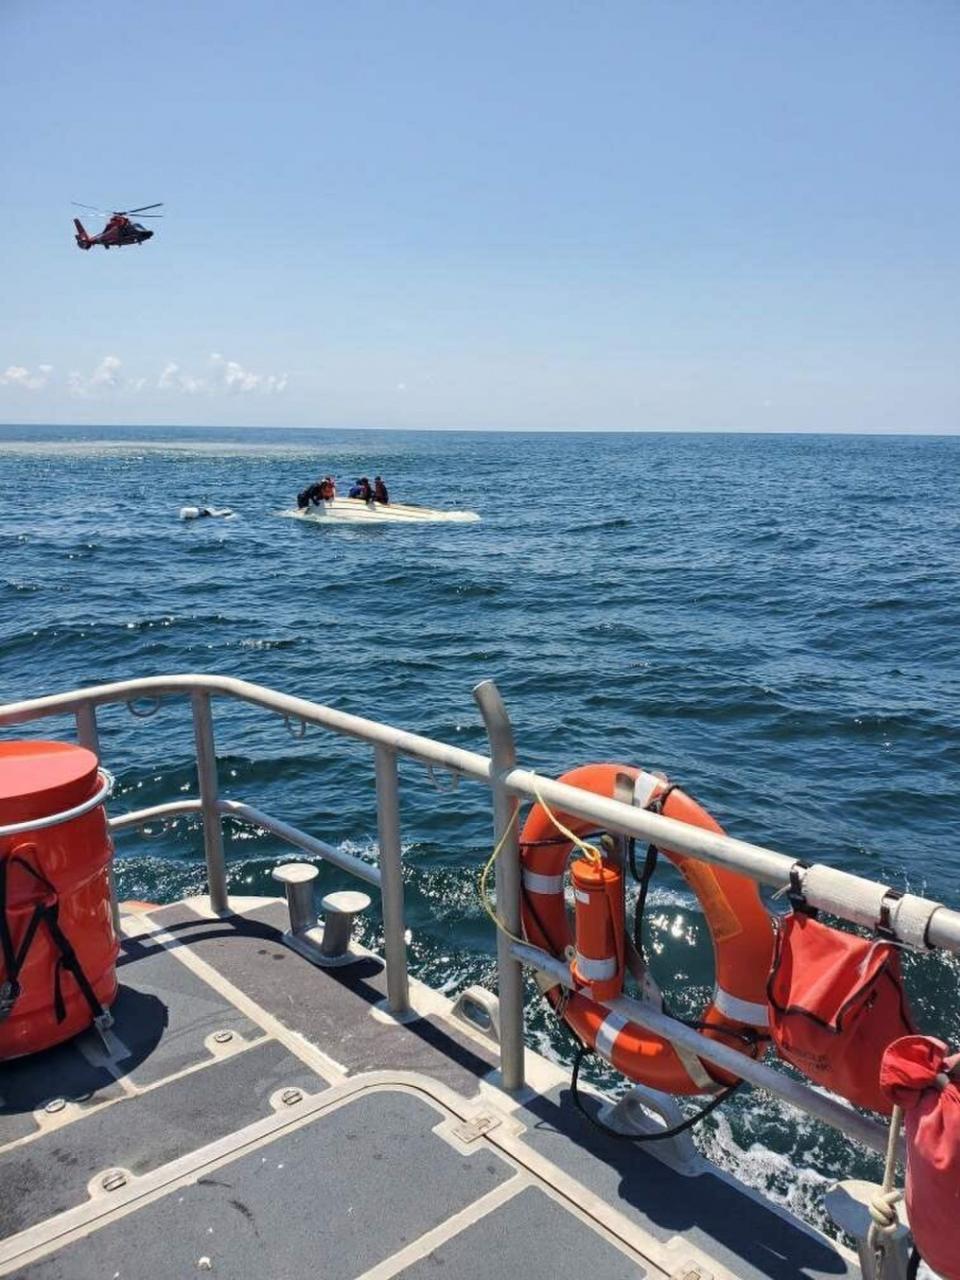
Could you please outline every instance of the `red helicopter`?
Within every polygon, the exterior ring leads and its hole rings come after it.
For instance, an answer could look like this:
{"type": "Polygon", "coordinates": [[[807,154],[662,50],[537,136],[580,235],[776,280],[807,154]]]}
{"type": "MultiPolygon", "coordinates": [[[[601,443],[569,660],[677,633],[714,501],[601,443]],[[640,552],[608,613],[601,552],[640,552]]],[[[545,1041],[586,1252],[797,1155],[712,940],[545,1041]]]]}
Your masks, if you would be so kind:
{"type": "Polygon", "coordinates": [[[92,210],[108,218],[108,223],[99,235],[90,236],[85,229],[78,218],[74,218],[77,246],[86,251],[95,245],[101,245],[106,249],[128,245],[138,245],[151,238],[154,232],[131,220],[129,215],[140,214],[149,218],[159,218],[164,215],[148,213],[145,211],[162,207],[162,202],[126,211],[118,211],[108,212],[76,202],[72,202],[75,206],[92,210]]]}

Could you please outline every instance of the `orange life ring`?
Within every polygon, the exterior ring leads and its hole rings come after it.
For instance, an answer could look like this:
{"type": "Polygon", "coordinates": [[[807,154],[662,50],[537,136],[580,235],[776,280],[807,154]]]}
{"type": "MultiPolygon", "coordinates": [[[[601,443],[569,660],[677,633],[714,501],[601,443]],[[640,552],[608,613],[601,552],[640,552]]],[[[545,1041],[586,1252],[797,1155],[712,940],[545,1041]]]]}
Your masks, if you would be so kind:
{"type": "MultiPolygon", "coordinates": [[[[767,1015],[766,985],[771,966],[774,938],[772,924],[754,882],[747,876],[662,848],[695,893],[708,922],[714,945],[716,978],[713,996],[699,1020],[703,1034],[756,1057],[759,1048],[743,1041],[743,1030],[766,1031],[767,1015]]],[[[629,1078],[670,1094],[714,1093],[718,1084],[732,1084],[732,1077],[594,1000],[587,991],[570,991],[564,1003],[559,984],[545,993],[578,1037],[629,1078]]],[[[563,959],[572,941],[565,899],[566,870],[573,843],[557,837],[557,830],[542,806],[536,803],[525,820],[520,839],[523,889],[521,922],[528,941],[563,959]]],[[[613,798],[618,774],[634,779],[634,803],[647,808],[669,786],[663,779],[633,767],[607,762],[577,767],[562,776],[562,783],[613,798]]],[[[698,803],[676,787],[664,797],[663,815],[722,835],[722,829],[698,803]]],[[[587,821],[562,812],[556,816],[580,838],[592,829],[587,821]]]]}

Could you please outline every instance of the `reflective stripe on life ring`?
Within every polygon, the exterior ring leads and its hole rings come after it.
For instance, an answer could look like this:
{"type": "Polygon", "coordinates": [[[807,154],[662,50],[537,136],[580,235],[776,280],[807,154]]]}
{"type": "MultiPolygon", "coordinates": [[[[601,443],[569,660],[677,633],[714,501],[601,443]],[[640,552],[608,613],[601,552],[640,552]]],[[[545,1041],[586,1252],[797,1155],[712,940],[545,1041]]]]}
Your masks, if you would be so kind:
{"type": "MultiPolygon", "coordinates": [[[[772,960],[774,930],[755,883],[746,876],[667,849],[662,849],[695,893],[706,918],[714,945],[716,979],[713,996],[699,1019],[702,1033],[754,1057],[759,1051],[736,1036],[745,1030],[764,1031],[767,1023],[766,984],[772,960]]],[[[545,992],[578,1037],[633,1081],[673,1094],[699,1094],[733,1082],[728,1074],[682,1050],[589,996],[588,990],[569,991],[564,1000],[559,985],[545,992]]],[[[521,920],[527,940],[563,959],[573,941],[565,897],[566,869],[573,844],[555,839],[558,833],[542,807],[536,803],[528,815],[520,837],[523,891],[521,920]]],[[[634,780],[634,803],[647,808],[668,786],[662,778],[630,766],[602,763],[582,766],[565,774],[559,781],[607,797],[614,797],[617,777],[625,775],[634,780]]],[[[722,834],[720,826],[693,799],[675,787],[665,798],[662,811],[667,817],[722,834]]],[[[581,838],[592,829],[591,824],[565,812],[555,816],[581,838]]]]}

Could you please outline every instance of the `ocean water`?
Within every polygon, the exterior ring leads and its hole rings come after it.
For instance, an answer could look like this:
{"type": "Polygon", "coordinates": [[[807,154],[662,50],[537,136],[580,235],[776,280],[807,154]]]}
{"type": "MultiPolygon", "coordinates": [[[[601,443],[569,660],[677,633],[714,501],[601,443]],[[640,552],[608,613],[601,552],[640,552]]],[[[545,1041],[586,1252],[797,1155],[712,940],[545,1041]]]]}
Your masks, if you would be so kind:
{"type": "MultiPolygon", "coordinates": [[[[590,760],[617,759],[661,770],[693,793],[732,834],[960,904],[960,591],[960,438],[705,435],[511,434],[0,427],[0,702],[113,679],[193,670],[232,674],[479,750],[486,745],[470,689],[482,677],[497,678],[514,721],[521,761],[549,775],[590,760]],[[478,510],[480,525],[313,527],[279,517],[302,485],[328,470],[344,481],[381,471],[396,499],[478,510]],[[181,523],[177,511],[188,502],[232,506],[237,518],[181,523]]],[[[444,990],[494,979],[494,937],[476,897],[476,875],[492,843],[487,792],[401,766],[403,828],[413,971],[444,990]]],[[[370,753],[312,729],[301,739],[267,714],[225,705],[216,717],[222,788],[346,848],[371,856],[376,845],[370,753]]],[[[816,1221],[825,1178],[875,1170],[876,1163],[848,1143],[760,1094],[743,1094],[698,1130],[698,1140],[712,1156],[816,1221]]],[[[105,760],[119,775],[115,811],[194,792],[190,722],[183,706],[167,703],[146,720],[118,708],[100,715],[105,760]]],[[[675,1008],[695,1015],[711,984],[711,945],[694,900],[665,868],[653,891],[647,927],[657,972],[675,1008]]],[[[186,818],[143,839],[118,840],[120,895],[157,901],[202,889],[201,833],[186,818]]],[[[941,957],[906,957],[907,984],[923,1028],[958,1041],[957,964],[941,957]]],[[[236,891],[273,893],[269,870],[286,853],[271,837],[231,827],[226,847],[236,891]]],[[[531,997],[529,1040],[554,1057],[569,1060],[569,1044],[531,997]]],[[[342,879],[324,867],[321,890],[342,879]]],[[[70,731],[52,720],[34,732],[70,731]]]]}

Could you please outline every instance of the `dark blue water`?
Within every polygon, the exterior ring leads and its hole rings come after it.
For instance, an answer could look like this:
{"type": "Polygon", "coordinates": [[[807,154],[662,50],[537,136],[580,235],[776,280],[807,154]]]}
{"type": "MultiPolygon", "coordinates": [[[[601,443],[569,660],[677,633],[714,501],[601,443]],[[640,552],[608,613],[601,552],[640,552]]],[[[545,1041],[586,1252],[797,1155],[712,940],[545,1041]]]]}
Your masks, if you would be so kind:
{"type": "MultiPolygon", "coordinates": [[[[485,743],[469,690],[481,677],[496,676],[512,712],[522,761],[547,773],[608,757],[663,770],[686,787],[734,834],[960,904],[960,591],[960,438],[701,435],[546,435],[204,430],[161,433],[146,430],[0,428],[0,701],[118,678],[183,671],[227,672],[480,750],[485,743]],[[479,510],[479,526],[311,527],[278,517],[304,483],[329,470],[342,480],[382,471],[396,499],[479,510]],[[181,504],[230,504],[236,520],[180,523],[181,504]]],[[[487,793],[465,782],[455,794],[439,793],[418,766],[401,771],[414,970],[439,987],[492,979],[494,939],[476,899],[475,874],[490,849],[487,793]]],[[[224,789],[361,853],[373,850],[372,768],[368,753],[312,731],[300,742],[277,719],[229,708],[216,721],[224,789]]],[[[843,1143],[758,1095],[740,1101],[701,1139],[714,1154],[810,1213],[821,1171],[870,1167],[843,1143]]],[[[102,715],[105,758],[119,773],[118,807],[136,807],[194,791],[190,726],[182,708],[170,706],[143,723],[119,709],[102,715]]],[[[710,945],[693,900],[665,872],[653,898],[651,926],[660,975],[679,1008],[698,1009],[710,983],[710,945]]],[[[118,878],[121,895],[156,900],[199,891],[203,883],[200,832],[185,820],[151,842],[121,840],[118,878]]],[[[942,959],[907,959],[910,989],[926,1028],[957,1039],[957,966],[942,959]]],[[[282,852],[270,837],[230,832],[231,885],[247,892],[273,892],[268,871],[282,852]]],[[[565,1058],[567,1046],[536,1008],[529,1029],[540,1045],[565,1058]]]]}

